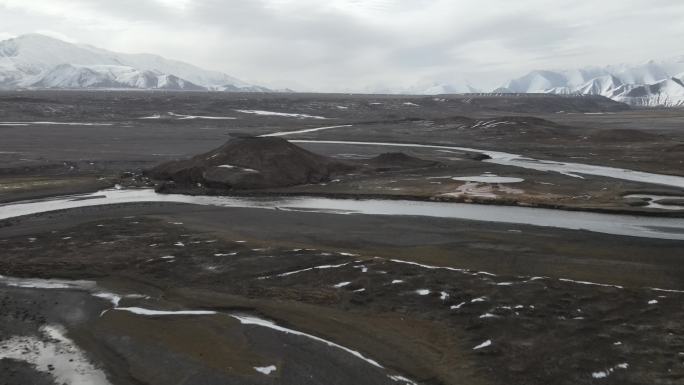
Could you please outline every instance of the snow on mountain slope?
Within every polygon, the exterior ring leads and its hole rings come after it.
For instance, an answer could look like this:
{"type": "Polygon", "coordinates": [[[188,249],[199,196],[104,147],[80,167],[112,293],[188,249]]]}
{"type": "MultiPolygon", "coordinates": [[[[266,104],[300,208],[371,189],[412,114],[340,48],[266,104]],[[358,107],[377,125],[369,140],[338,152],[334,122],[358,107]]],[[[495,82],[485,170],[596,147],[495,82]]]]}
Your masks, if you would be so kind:
{"type": "Polygon", "coordinates": [[[577,88],[576,91],[581,94],[592,95],[602,95],[604,96],[613,95],[617,89],[624,85],[623,81],[612,75],[605,75],[593,79],[589,81],[583,85],[577,88]]]}
{"type": "Polygon", "coordinates": [[[478,93],[481,91],[473,87],[468,84],[434,84],[430,86],[425,88],[414,87],[407,92],[408,93],[420,95],[429,95],[450,94],[473,93],[478,93]]]}
{"type": "Polygon", "coordinates": [[[86,67],[75,67],[69,64],[61,64],[46,72],[41,74],[41,78],[33,86],[44,88],[86,88],[109,87],[114,87],[113,82],[104,75],[86,67]]]}
{"type": "Polygon", "coordinates": [[[680,90],[681,86],[678,80],[684,79],[684,55],[658,62],[654,61],[636,65],[623,64],[604,67],[589,67],[581,69],[558,71],[533,71],[524,76],[510,81],[504,86],[495,90],[499,92],[520,93],[543,93],[599,95],[630,104],[640,106],[683,106],[680,102],[680,90]]]}
{"type": "Polygon", "coordinates": [[[254,85],[237,86],[233,84],[227,84],[220,86],[214,86],[209,89],[214,91],[231,92],[284,92],[289,93],[294,91],[289,89],[281,90],[271,90],[265,87],[258,86],[254,85]]]}
{"type": "Polygon", "coordinates": [[[0,42],[0,88],[128,88],[182,90],[207,90],[257,92],[269,92],[265,87],[254,86],[222,73],[204,70],[193,65],[148,54],[121,54],[90,46],[73,44],[38,34],[30,34],[0,42]]]}
{"type": "MultiPolygon", "coordinates": [[[[155,55],[145,54],[135,54],[131,55],[125,54],[120,54],[119,59],[126,65],[146,71],[158,71],[163,73],[172,74],[178,77],[199,85],[203,85],[208,88],[225,86],[226,85],[233,85],[238,88],[251,87],[251,85],[240,80],[222,73],[218,72],[204,70],[192,65],[178,61],[170,60],[155,55]]],[[[108,52],[103,50],[98,51],[108,52]]]]}
{"type": "Polygon", "coordinates": [[[76,66],[69,64],[61,64],[49,70],[41,75],[41,79],[30,86],[38,88],[66,88],[70,89],[81,88],[128,88],[151,89],[182,90],[204,90],[204,88],[175,76],[152,71],[141,71],[131,67],[107,65],[83,66],[76,66]]]}
{"type": "Polygon", "coordinates": [[[466,82],[456,82],[444,83],[436,82],[422,81],[407,87],[390,87],[382,85],[381,86],[369,87],[364,90],[365,93],[378,94],[392,94],[415,95],[429,95],[452,94],[475,93],[479,93],[482,91],[473,87],[466,82]]]}
{"type": "Polygon", "coordinates": [[[634,87],[615,97],[615,100],[623,102],[631,105],[649,107],[655,107],[659,106],[670,107],[684,107],[684,81],[674,77],[653,84],[634,87]]]}
{"type": "Polygon", "coordinates": [[[512,80],[506,85],[503,87],[513,93],[523,93],[544,92],[550,89],[564,87],[568,86],[568,79],[561,73],[550,71],[533,71],[528,74],[520,78],[512,80]]]}

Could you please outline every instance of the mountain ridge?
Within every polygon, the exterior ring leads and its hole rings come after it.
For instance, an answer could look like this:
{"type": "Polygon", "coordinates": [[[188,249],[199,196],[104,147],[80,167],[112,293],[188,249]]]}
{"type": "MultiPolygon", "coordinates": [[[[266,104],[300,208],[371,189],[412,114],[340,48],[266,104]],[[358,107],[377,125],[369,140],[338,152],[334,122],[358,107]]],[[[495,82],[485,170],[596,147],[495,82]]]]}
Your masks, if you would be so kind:
{"type": "Polygon", "coordinates": [[[653,60],[640,64],[633,65],[627,64],[611,65],[603,67],[588,67],[571,70],[534,70],[523,76],[511,80],[495,91],[506,93],[541,93],[564,94],[599,95],[621,102],[635,106],[652,107],[684,107],[684,55],[657,62],[653,60]]]}
{"type": "Polygon", "coordinates": [[[0,41],[0,89],[46,88],[67,89],[100,89],[104,88],[127,89],[144,89],[243,92],[272,92],[268,88],[250,84],[221,72],[206,70],[191,64],[152,54],[131,54],[119,53],[88,45],[75,44],[39,34],[27,34],[14,38],[0,41]]]}

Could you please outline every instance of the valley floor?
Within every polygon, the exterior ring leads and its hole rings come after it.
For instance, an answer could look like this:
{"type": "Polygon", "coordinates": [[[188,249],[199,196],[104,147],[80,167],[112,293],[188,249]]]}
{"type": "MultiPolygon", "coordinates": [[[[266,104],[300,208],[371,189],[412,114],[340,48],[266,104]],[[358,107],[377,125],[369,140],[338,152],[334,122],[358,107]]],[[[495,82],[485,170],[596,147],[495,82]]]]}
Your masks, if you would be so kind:
{"type": "MultiPolygon", "coordinates": [[[[149,202],[75,208],[0,220],[0,382],[11,384],[210,384],[680,384],[684,379],[684,272],[681,241],[498,222],[414,216],[362,215],[149,202]]],[[[36,92],[0,94],[0,215],[15,202],[146,184],[139,171],[167,160],[186,157],[218,147],[233,133],[267,134],[305,131],[283,136],[290,140],[413,143],[507,152],[541,160],[613,167],[683,178],[684,147],[683,114],[676,110],[611,110],[612,105],[576,105],[566,100],[501,100],[450,98],[317,95],[241,95],[209,94],[36,92]],[[237,110],[271,111],[328,118],[242,113],[237,110]],[[237,117],[233,120],[204,119],[199,117],[237,117]]],[[[440,162],[440,167],[343,176],[329,183],[241,193],[253,195],[323,195],[349,198],[380,197],[500,204],[680,217],[684,186],[648,183],[580,173],[560,173],[480,160],[473,151],[335,143],[298,143],[312,151],[355,163],[390,150],[440,162]]]]}

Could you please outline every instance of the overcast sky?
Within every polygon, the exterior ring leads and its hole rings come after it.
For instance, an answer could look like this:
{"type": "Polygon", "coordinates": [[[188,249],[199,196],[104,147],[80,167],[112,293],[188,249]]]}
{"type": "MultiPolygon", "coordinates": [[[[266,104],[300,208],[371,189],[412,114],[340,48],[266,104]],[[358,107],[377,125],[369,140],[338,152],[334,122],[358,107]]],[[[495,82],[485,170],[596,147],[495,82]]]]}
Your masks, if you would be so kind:
{"type": "Polygon", "coordinates": [[[0,0],[0,40],[33,31],[117,51],[131,53],[148,52],[218,70],[250,82],[278,88],[289,87],[297,90],[330,91],[361,90],[384,86],[404,87],[427,82],[468,83],[486,90],[534,69],[549,69],[634,62],[684,55],[684,0],[325,0],[0,0]]]}

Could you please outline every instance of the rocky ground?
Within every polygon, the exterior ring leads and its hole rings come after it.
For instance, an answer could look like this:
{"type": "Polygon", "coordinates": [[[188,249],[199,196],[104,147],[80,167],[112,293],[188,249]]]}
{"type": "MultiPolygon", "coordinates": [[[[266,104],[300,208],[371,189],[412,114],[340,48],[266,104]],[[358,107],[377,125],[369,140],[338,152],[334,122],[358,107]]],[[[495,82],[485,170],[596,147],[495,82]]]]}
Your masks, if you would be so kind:
{"type": "MultiPolygon", "coordinates": [[[[257,343],[261,338],[239,329],[237,324],[214,315],[165,317],[141,316],[120,311],[103,311],[113,306],[91,294],[111,291],[124,298],[116,306],[168,310],[190,309],[256,315],[338,343],[379,361],[386,368],[422,384],[476,383],[593,384],[606,373],[602,383],[629,384],[678,384],[684,377],[684,335],[682,293],[633,287],[589,285],[581,281],[539,276],[504,275],[412,261],[338,249],[290,248],[279,242],[249,241],[215,233],[199,232],[176,221],[126,216],[95,221],[48,232],[2,239],[2,272],[5,276],[97,281],[97,290],[81,284],[81,290],[2,288],[3,337],[40,335],[41,327],[57,323],[69,327],[69,335],[81,346],[87,346],[96,366],[105,370],[117,383],[168,383],[183,371],[191,384],[214,380],[226,383],[268,383],[274,379],[252,369],[276,363],[278,383],[386,383],[387,376],[371,375],[334,381],[323,372],[313,371],[314,378],[302,378],[308,367],[329,364],[340,357],[323,349],[302,369],[300,345],[290,355],[257,343]],[[161,375],[159,367],[172,358],[178,367],[161,375]],[[255,346],[244,343],[256,337],[255,346]]],[[[22,375],[23,364],[3,359],[5,382],[22,375]]],[[[355,370],[371,370],[360,362],[351,362],[355,370]]]]}
{"type": "MultiPolygon", "coordinates": [[[[681,132],[681,113],[677,111],[625,110],[623,105],[602,99],[531,96],[527,97],[398,97],[319,95],[261,95],[221,94],[30,92],[0,94],[0,130],[3,139],[0,143],[0,202],[12,200],[98,190],[104,186],[131,182],[128,178],[167,161],[189,158],[222,145],[233,135],[253,135],[305,131],[284,136],[287,140],[308,139],[366,141],[415,142],[503,151],[551,160],[603,165],[680,176],[684,157],[684,137],[681,132]],[[311,129],[331,126],[338,128],[305,132],[311,129]],[[275,112],[295,115],[268,115],[275,112]]],[[[334,182],[292,188],[291,193],[379,195],[403,196],[414,199],[433,199],[578,208],[662,213],[637,200],[623,198],[632,193],[663,195],[676,199],[684,195],[682,189],[584,175],[580,178],[482,162],[477,153],[401,148],[300,143],[307,150],[343,161],[366,163],[372,157],[388,152],[398,152],[447,165],[447,169],[391,170],[373,175],[349,175],[334,182]],[[514,184],[480,183],[440,177],[476,177],[485,173],[525,180],[514,184]]],[[[288,193],[279,189],[272,192],[288,193]]]]}
{"type": "MultiPolygon", "coordinates": [[[[156,203],[144,203],[74,209],[0,221],[0,383],[13,384],[412,384],[680,384],[684,379],[684,274],[680,241],[606,235],[585,231],[452,219],[314,213],[156,203]]],[[[190,158],[218,147],[232,137],[300,131],[282,138],[398,142],[460,146],[517,153],[544,159],[621,167],[682,176],[682,111],[630,110],[604,99],[533,96],[519,98],[478,96],[412,97],[312,95],[33,92],[0,94],[0,203],[93,191],[117,185],[155,186],[142,172],[164,162],[190,158]],[[298,115],[269,115],[263,111],[298,115]]],[[[475,152],[296,142],[304,149],[360,168],[314,184],[241,191],[245,194],[399,198],[542,206],[676,216],[682,189],[585,175],[579,177],[489,163],[475,152]],[[659,196],[650,201],[629,194],[659,196]]]]}

